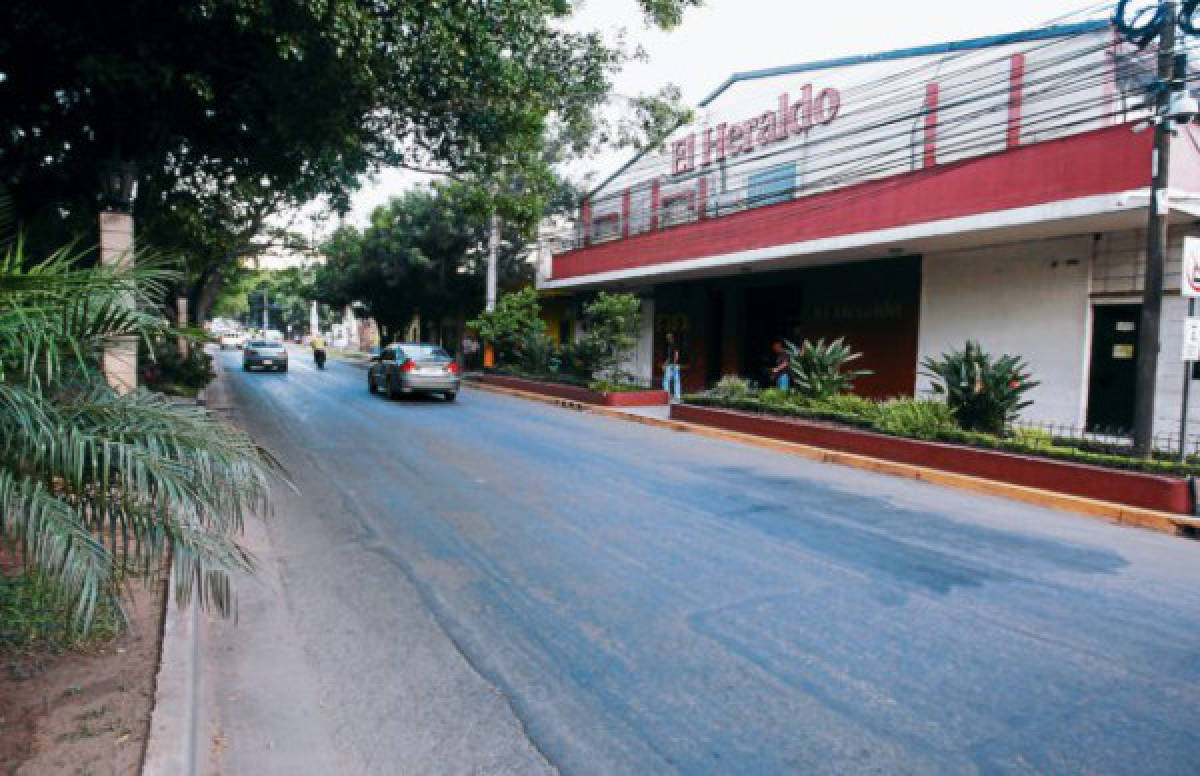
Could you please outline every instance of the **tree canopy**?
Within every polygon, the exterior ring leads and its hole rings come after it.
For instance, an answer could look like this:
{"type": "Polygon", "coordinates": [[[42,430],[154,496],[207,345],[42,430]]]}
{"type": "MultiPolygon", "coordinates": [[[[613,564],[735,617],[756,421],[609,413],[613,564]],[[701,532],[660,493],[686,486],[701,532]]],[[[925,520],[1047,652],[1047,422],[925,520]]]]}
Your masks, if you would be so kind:
{"type": "MultiPolygon", "coordinates": [[[[527,180],[526,192],[541,190],[533,182],[545,176],[545,142],[553,136],[578,145],[594,130],[613,75],[629,54],[595,32],[570,32],[562,22],[573,10],[569,0],[499,0],[487,3],[387,0],[207,0],[192,2],[131,1],[82,5],[71,0],[11,0],[0,5],[0,181],[12,186],[19,219],[27,229],[48,231],[47,241],[91,233],[99,169],[110,159],[136,163],[141,185],[136,214],[144,241],[177,255],[192,253],[194,286],[209,283],[213,267],[227,267],[260,236],[271,215],[322,195],[342,210],[362,174],[383,165],[446,171],[486,180],[500,173],[527,180]]],[[[649,21],[669,28],[695,0],[638,0],[649,21]]]]}
{"type": "MultiPolygon", "coordinates": [[[[338,229],[321,248],[327,262],[317,270],[315,284],[316,299],[336,307],[357,302],[387,333],[394,333],[419,314],[428,319],[459,321],[476,313],[482,306],[490,222],[487,211],[475,205],[481,196],[476,187],[459,182],[412,189],[372,212],[370,225],[361,231],[351,225],[338,229]]],[[[498,251],[500,287],[514,287],[530,282],[534,268],[524,260],[528,246],[524,238],[525,230],[520,223],[505,223],[498,251]]]]}

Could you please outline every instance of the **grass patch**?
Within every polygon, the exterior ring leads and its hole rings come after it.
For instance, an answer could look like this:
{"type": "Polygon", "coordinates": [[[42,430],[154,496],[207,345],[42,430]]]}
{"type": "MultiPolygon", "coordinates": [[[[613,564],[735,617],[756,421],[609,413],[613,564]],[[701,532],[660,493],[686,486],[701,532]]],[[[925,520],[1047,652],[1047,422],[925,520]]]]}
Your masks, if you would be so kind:
{"type": "Polygon", "coordinates": [[[48,648],[55,652],[106,643],[117,637],[123,629],[124,618],[117,600],[111,595],[103,595],[98,599],[95,615],[89,624],[79,625],[74,617],[76,600],[45,575],[32,571],[25,571],[11,577],[0,576],[0,651],[17,652],[31,648],[48,648]]]}

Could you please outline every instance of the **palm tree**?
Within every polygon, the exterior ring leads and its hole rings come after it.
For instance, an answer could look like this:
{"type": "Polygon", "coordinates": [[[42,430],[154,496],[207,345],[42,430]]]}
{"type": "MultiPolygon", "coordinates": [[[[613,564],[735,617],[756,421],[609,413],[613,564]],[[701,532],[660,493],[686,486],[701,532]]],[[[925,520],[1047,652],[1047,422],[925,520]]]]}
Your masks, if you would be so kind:
{"type": "Polygon", "coordinates": [[[75,618],[89,622],[99,595],[113,595],[120,580],[157,571],[169,555],[180,603],[196,597],[201,605],[227,615],[233,608],[230,571],[251,568],[253,559],[236,543],[246,514],[266,507],[271,461],[246,434],[210,416],[203,408],[182,405],[144,390],[118,396],[107,384],[99,368],[103,347],[121,337],[153,338],[167,333],[151,302],[162,298],[174,274],[155,266],[133,268],[87,267],[67,250],[34,262],[17,238],[0,252],[0,547],[33,571],[46,575],[73,596],[75,618]]]}

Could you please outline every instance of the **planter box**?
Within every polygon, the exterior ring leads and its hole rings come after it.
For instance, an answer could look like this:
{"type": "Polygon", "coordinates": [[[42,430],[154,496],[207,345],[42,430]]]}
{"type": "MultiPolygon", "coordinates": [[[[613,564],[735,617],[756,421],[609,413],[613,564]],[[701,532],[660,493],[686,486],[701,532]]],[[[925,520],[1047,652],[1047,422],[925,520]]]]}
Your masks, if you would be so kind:
{"type": "Polygon", "coordinates": [[[1154,474],[1116,470],[1083,464],[938,442],[909,439],[797,419],[774,417],[733,410],[678,404],[671,406],[671,418],[774,439],[925,467],[1078,496],[1179,514],[1191,514],[1192,508],[1189,484],[1186,479],[1154,474]]]}
{"type": "Polygon", "coordinates": [[[665,405],[668,401],[667,393],[659,390],[601,393],[583,387],[504,375],[486,374],[479,378],[484,383],[600,406],[642,406],[665,405]]]}

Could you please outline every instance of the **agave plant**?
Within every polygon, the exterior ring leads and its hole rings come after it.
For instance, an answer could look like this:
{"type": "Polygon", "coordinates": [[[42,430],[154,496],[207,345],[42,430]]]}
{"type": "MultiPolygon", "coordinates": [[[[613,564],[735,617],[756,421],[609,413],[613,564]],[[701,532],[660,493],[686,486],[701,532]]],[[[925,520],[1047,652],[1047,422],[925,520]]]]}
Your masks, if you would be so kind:
{"type": "Polygon", "coordinates": [[[799,347],[784,339],[784,349],[789,361],[789,370],[793,379],[795,392],[805,398],[822,399],[849,392],[855,379],[872,374],[871,370],[856,370],[846,369],[847,364],[860,358],[862,354],[856,352],[839,337],[827,344],[823,338],[814,343],[806,339],[799,347]]]}
{"type": "Polygon", "coordinates": [[[1019,411],[1033,403],[1023,398],[1025,394],[1040,383],[1033,380],[1025,361],[1018,356],[1006,354],[996,358],[984,351],[978,342],[968,340],[963,349],[941,354],[938,358],[928,357],[922,361],[923,374],[933,380],[933,392],[944,397],[960,426],[967,430],[999,434],[1018,416],[1019,411]]]}
{"type": "Polygon", "coordinates": [[[211,417],[201,408],[180,405],[143,389],[120,396],[108,386],[99,368],[103,347],[123,337],[147,338],[166,333],[150,302],[161,297],[174,275],[160,267],[120,268],[86,267],[67,250],[32,262],[17,239],[0,255],[0,552],[53,580],[75,598],[75,617],[86,623],[100,595],[112,595],[119,580],[157,570],[169,555],[181,603],[195,596],[201,604],[227,615],[233,607],[229,571],[251,568],[251,558],[235,541],[247,513],[266,506],[271,460],[243,433],[211,417]]]}

